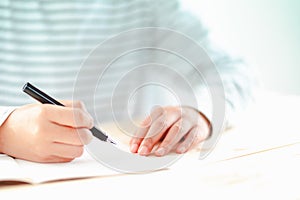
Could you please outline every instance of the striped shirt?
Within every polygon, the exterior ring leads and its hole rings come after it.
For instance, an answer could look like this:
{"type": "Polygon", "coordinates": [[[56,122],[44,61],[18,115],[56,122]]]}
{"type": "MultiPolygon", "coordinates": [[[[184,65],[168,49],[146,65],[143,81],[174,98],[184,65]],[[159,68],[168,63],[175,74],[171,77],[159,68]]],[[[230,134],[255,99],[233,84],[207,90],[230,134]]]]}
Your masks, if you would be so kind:
{"type": "MultiPolygon", "coordinates": [[[[125,31],[138,28],[153,27],[161,27],[177,31],[186,35],[204,47],[216,65],[222,78],[226,93],[228,120],[235,111],[241,108],[251,95],[251,83],[247,66],[231,58],[221,51],[212,46],[207,36],[207,31],[196,17],[183,10],[179,2],[175,0],[133,0],[129,1],[113,0],[21,0],[0,0],[0,105],[3,109],[8,106],[19,106],[33,101],[21,92],[23,84],[29,81],[46,91],[58,99],[72,99],[74,94],[74,87],[78,79],[77,75],[82,68],[82,64],[94,48],[102,42],[125,31]]],[[[116,83],[129,72],[128,67],[146,63],[137,61],[145,59],[151,62],[145,51],[143,55],[138,53],[130,58],[119,62],[103,76],[95,95],[97,111],[106,116],[110,111],[112,105],[118,107],[116,112],[124,112],[124,108],[129,108],[131,104],[135,106],[135,96],[131,98],[133,103],[128,103],[129,94],[124,94],[139,83],[139,77],[134,77],[122,82],[121,86],[116,83]],[[111,92],[118,88],[116,93],[111,92]],[[111,96],[114,95],[113,103],[111,96]]],[[[100,76],[95,76],[96,70],[91,70],[80,77],[83,81],[78,90],[84,91],[97,81],[92,79],[100,76]]],[[[154,100],[148,104],[153,105],[158,97],[144,93],[146,97],[140,97],[147,101],[154,100]]],[[[124,41],[109,48],[113,51],[123,45],[127,45],[133,41],[124,41]]],[[[90,94],[83,93],[75,98],[83,100],[90,94]]],[[[103,116],[103,120],[110,118],[103,116]]]]}

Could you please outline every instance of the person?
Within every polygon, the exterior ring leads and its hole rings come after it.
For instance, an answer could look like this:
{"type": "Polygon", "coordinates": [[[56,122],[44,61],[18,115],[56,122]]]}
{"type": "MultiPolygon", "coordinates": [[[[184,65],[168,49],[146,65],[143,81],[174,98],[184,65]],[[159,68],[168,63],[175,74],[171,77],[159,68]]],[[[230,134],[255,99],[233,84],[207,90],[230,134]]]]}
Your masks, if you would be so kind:
{"type": "MultiPolygon", "coordinates": [[[[223,51],[214,47],[208,36],[208,32],[203,26],[198,18],[185,11],[178,0],[132,1],[108,0],[76,1],[69,0],[53,1],[44,1],[34,0],[28,1],[6,0],[0,2],[0,102],[0,152],[14,157],[37,162],[68,162],[82,155],[84,146],[91,141],[91,134],[89,130],[94,124],[93,118],[87,110],[85,104],[78,100],[67,100],[63,101],[66,107],[33,103],[31,99],[19,91],[22,85],[29,80],[59,99],[71,99],[73,86],[82,61],[97,44],[121,32],[136,28],[151,27],[163,27],[183,33],[205,48],[210,56],[216,64],[223,81],[226,97],[226,123],[230,124],[236,111],[243,108],[252,95],[251,74],[248,67],[237,59],[233,59],[223,51]]],[[[142,124],[130,141],[130,152],[146,156],[153,151],[155,156],[163,156],[172,151],[179,153],[184,153],[194,148],[209,137],[211,123],[204,111],[195,108],[170,105],[154,109],[142,124]]],[[[87,83],[82,87],[90,87],[87,83]]],[[[90,75],[85,75],[88,80],[90,75]]]]}

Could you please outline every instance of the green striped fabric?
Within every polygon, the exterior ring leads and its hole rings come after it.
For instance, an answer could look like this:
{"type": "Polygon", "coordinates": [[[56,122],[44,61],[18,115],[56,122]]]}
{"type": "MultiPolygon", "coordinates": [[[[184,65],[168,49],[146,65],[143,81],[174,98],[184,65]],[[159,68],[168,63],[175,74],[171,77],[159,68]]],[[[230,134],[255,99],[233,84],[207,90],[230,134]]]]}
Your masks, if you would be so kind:
{"type": "MultiPolygon", "coordinates": [[[[218,65],[220,73],[224,76],[224,81],[227,91],[227,98],[231,109],[236,105],[240,105],[250,95],[247,71],[245,67],[239,64],[235,64],[225,55],[212,49],[206,36],[207,32],[195,17],[181,10],[180,4],[175,0],[130,0],[126,1],[118,0],[0,0],[0,106],[16,106],[31,103],[32,100],[21,92],[22,85],[27,81],[31,82],[47,91],[58,99],[71,99],[75,79],[82,62],[96,45],[109,38],[121,32],[136,28],[149,27],[166,27],[184,33],[204,46],[218,65]]],[[[108,80],[115,80],[121,70],[114,70],[108,76],[106,85],[101,85],[109,92],[98,94],[102,106],[110,106],[109,97],[113,83],[108,80]]],[[[123,101],[120,95],[120,106],[126,106],[123,101]]],[[[86,78],[88,83],[89,77],[88,73],[86,78]]],[[[90,86],[87,84],[82,88],[90,86]]],[[[123,89],[126,90],[126,84],[123,89]]]]}
{"type": "Polygon", "coordinates": [[[47,1],[31,0],[27,1],[19,0],[0,0],[0,83],[1,105],[20,105],[31,101],[19,91],[25,81],[30,81],[43,88],[59,98],[64,99],[68,99],[72,98],[72,87],[81,62],[96,45],[102,41],[122,31],[137,27],[141,27],[149,24],[150,16],[144,14],[149,12],[149,6],[146,6],[144,1],[76,1],[71,0],[55,1],[47,1]]]}

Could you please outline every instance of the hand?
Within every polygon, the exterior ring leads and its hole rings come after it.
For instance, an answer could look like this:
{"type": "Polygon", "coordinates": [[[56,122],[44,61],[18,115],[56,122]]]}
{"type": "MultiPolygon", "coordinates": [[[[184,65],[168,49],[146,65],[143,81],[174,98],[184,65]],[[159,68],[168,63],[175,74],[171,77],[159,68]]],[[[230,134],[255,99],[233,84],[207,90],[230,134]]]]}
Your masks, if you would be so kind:
{"type": "Polygon", "coordinates": [[[83,104],[79,102],[73,102],[73,107],[71,101],[62,101],[67,106],[65,107],[47,104],[32,104],[23,106],[14,110],[0,128],[0,152],[1,152],[14,157],[37,162],[67,162],[72,160],[77,157],[81,156],[83,152],[83,144],[88,143],[92,138],[89,130],[93,125],[93,119],[86,111],[83,104]]]}
{"type": "Polygon", "coordinates": [[[155,146],[158,146],[154,153],[157,156],[163,156],[173,150],[177,153],[184,153],[191,149],[195,147],[202,141],[208,138],[210,131],[210,122],[201,114],[194,109],[189,107],[174,107],[171,106],[167,107],[159,107],[154,109],[151,113],[142,123],[142,127],[136,132],[135,136],[131,139],[130,144],[130,149],[132,153],[138,153],[145,156],[149,155],[153,151],[155,146]]]}

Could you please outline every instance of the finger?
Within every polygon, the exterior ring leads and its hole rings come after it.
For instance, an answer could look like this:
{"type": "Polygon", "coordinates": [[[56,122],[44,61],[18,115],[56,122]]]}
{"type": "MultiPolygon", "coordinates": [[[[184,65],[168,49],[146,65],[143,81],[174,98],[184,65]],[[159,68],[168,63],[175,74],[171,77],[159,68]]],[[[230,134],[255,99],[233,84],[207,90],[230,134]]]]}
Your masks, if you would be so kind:
{"type": "Polygon", "coordinates": [[[180,117],[180,113],[176,111],[174,111],[167,114],[162,114],[159,118],[152,123],[147,134],[141,143],[138,151],[140,155],[149,155],[151,152],[153,148],[157,143],[160,139],[161,140],[165,133],[180,117]]]}
{"type": "Polygon", "coordinates": [[[201,134],[201,128],[198,126],[196,126],[192,128],[186,136],[182,143],[180,143],[176,149],[176,152],[182,154],[180,153],[184,153],[191,149],[192,147],[204,140],[205,140],[205,136],[201,134]]]}
{"type": "Polygon", "coordinates": [[[51,105],[43,105],[45,109],[43,111],[49,121],[62,125],[77,128],[92,128],[93,126],[93,120],[91,116],[88,113],[81,109],[77,108],[72,108],[59,106],[51,105]]]}
{"type": "Polygon", "coordinates": [[[54,143],[49,147],[52,154],[54,156],[65,158],[68,158],[73,159],[79,157],[83,154],[84,149],[83,146],[70,145],[59,143],[54,143]]]}
{"type": "Polygon", "coordinates": [[[76,129],[77,133],[78,134],[82,144],[86,145],[90,143],[91,142],[93,138],[92,133],[89,129],[83,128],[79,128],[81,129],[76,129]]]}
{"type": "Polygon", "coordinates": [[[134,136],[130,141],[130,151],[133,153],[137,153],[138,148],[142,140],[146,134],[148,130],[150,125],[149,125],[151,121],[151,117],[149,115],[141,124],[141,126],[137,131],[134,136]]]}
{"type": "Polygon", "coordinates": [[[91,133],[88,129],[84,128],[75,129],[75,128],[57,125],[58,124],[53,124],[49,127],[51,138],[51,140],[54,142],[67,144],[72,145],[79,145],[88,144],[92,139],[91,133]]]}
{"type": "Polygon", "coordinates": [[[130,141],[130,151],[133,153],[137,153],[139,147],[142,141],[146,135],[148,131],[151,124],[160,116],[166,111],[161,107],[155,106],[157,107],[153,107],[151,112],[149,116],[147,116],[143,122],[142,121],[141,126],[137,131],[134,136],[130,141]]]}
{"type": "Polygon", "coordinates": [[[181,119],[179,120],[171,127],[166,136],[162,142],[159,147],[155,152],[156,155],[159,156],[163,156],[169,152],[171,150],[172,150],[175,145],[189,132],[192,127],[191,123],[189,121],[181,119]]]}

